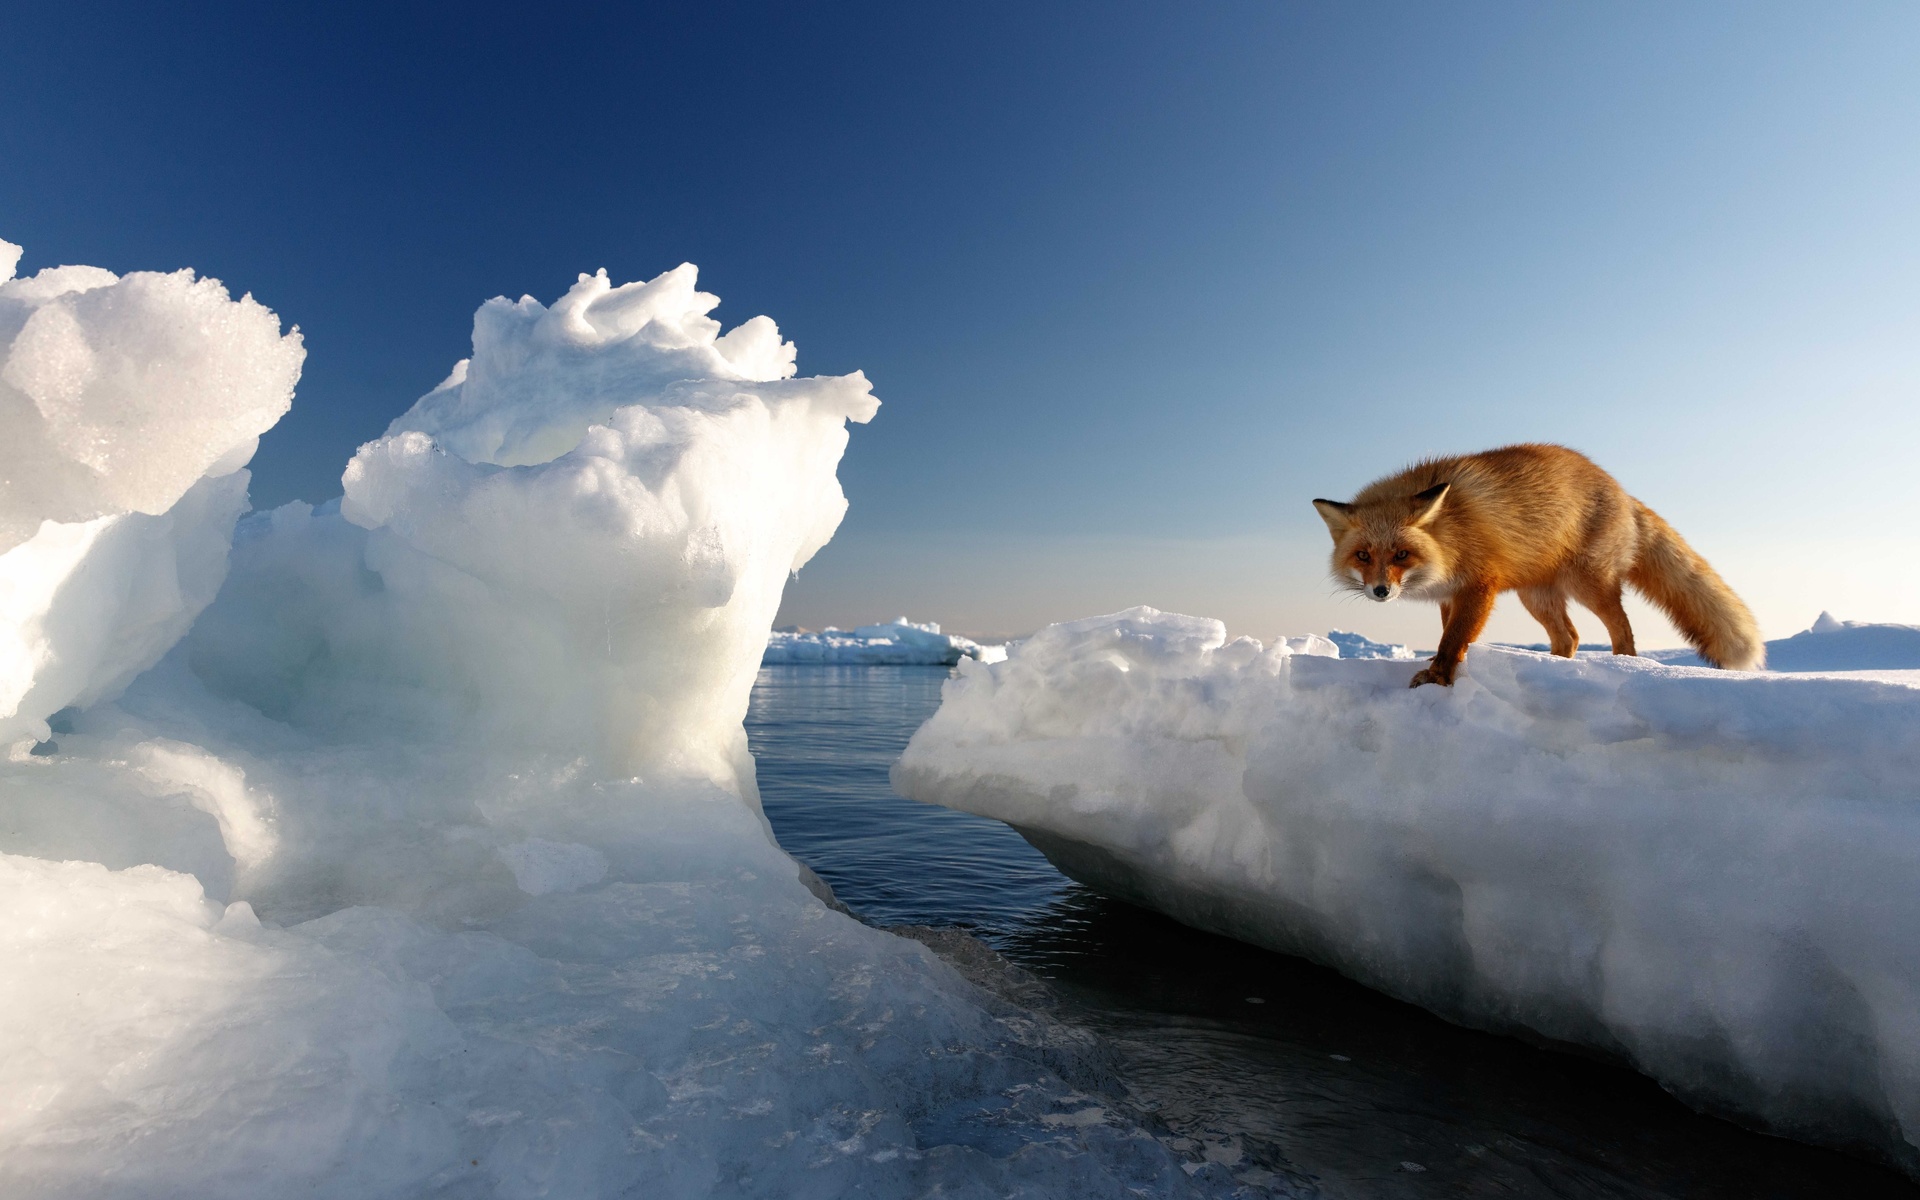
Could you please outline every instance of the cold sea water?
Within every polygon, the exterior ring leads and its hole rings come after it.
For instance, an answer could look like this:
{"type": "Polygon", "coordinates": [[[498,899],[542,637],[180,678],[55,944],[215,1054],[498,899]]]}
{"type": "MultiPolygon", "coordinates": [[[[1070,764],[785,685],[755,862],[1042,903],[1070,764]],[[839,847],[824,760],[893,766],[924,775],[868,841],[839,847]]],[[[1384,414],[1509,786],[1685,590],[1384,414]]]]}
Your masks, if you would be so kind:
{"type": "Polygon", "coordinates": [[[1622,1068],[1455,1027],[1314,966],[1199,932],[1091,892],[1060,875],[1016,833],[999,823],[901,799],[888,786],[888,769],[918,725],[937,708],[945,667],[765,667],[756,683],[747,725],[767,816],[784,849],[817,872],[860,919],[917,935],[991,987],[1022,979],[1015,993],[1105,1041],[1116,1094],[1159,1136],[1185,1153],[1226,1166],[1245,1192],[1288,1197],[1920,1197],[1920,1188],[1867,1162],[1749,1132],[1685,1108],[1649,1081],[1622,1068]]]}

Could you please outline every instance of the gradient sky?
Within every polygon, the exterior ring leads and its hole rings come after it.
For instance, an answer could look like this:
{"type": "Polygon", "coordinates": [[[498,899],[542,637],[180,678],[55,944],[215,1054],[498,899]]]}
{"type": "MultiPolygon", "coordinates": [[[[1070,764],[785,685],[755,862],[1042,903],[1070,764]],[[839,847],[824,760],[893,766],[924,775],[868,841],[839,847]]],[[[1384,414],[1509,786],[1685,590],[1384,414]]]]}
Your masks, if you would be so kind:
{"type": "MultiPolygon", "coordinates": [[[[23,272],[66,261],[130,270],[193,267],[254,295],[304,330],[310,355],[293,413],[262,441],[253,491],[259,506],[337,495],[344,461],[465,355],[473,308],[495,293],[552,300],[584,269],[636,280],[693,260],[728,325],[765,312],[799,345],[802,374],[867,370],[884,407],[854,438],[841,474],[853,508],[837,539],[792,584],[782,620],[818,627],[908,614],[972,632],[1010,632],[1139,603],[1221,617],[1255,636],[1341,627],[1431,646],[1436,611],[1333,596],[1313,496],[1341,496],[1415,457],[1531,439],[1581,447],[1673,522],[1749,599],[1770,637],[1803,629],[1823,607],[1843,618],[1920,622],[1920,6],[1194,4],[517,6],[12,5],[0,34],[0,236],[25,245],[23,272]]],[[[1489,635],[1532,642],[1542,635],[1509,596],[1489,635]]],[[[1670,629],[1641,610],[1642,645],[1674,644],[1670,629]]]]}

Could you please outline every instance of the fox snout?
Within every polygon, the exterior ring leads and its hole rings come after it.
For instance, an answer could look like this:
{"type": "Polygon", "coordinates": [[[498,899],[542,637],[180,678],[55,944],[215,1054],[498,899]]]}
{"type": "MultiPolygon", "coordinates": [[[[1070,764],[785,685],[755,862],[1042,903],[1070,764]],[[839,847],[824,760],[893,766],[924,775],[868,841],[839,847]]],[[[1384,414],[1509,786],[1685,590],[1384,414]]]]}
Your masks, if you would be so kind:
{"type": "Polygon", "coordinates": [[[1383,580],[1367,589],[1369,596],[1377,602],[1387,602],[1397,597],[1400,591],[1399,585],[1383,580]]]}

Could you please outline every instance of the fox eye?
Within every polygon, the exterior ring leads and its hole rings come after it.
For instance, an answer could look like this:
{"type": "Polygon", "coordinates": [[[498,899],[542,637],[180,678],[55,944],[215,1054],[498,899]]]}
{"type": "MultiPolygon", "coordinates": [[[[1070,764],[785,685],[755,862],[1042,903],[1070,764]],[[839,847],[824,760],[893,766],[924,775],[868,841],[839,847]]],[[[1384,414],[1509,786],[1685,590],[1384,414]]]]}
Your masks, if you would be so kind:
{"type": "Polygon", "coordinates": [[[1393,556],[1394,561],[1398,562],[1405,561],[1409,556],[1409,551],[1402,549],[1396,551],[1393,556]]]}
{"type": "Polygon", "coordinates": [[[1355,555],[1356,559],[1362,563],[1371,563],[1371,557],[1367,550],[1358,550],[1355,555]]]}

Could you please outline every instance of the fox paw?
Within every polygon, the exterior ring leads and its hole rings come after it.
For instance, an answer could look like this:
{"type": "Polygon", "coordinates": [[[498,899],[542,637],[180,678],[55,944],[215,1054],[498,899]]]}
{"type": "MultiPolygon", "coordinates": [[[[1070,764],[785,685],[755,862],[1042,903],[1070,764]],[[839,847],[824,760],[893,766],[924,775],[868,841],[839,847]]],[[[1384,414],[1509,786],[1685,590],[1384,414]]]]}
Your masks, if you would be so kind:
{"type": "Polygon", "coordinates": [[[1412,677],[1409,684],[1410,688],[1418,687],[1426,684],[1436,684],[1442,686],[1451,686],[1453,681],[1450,677],[1443,677],[1430,667],[1421,670],[1412,677]]]}

